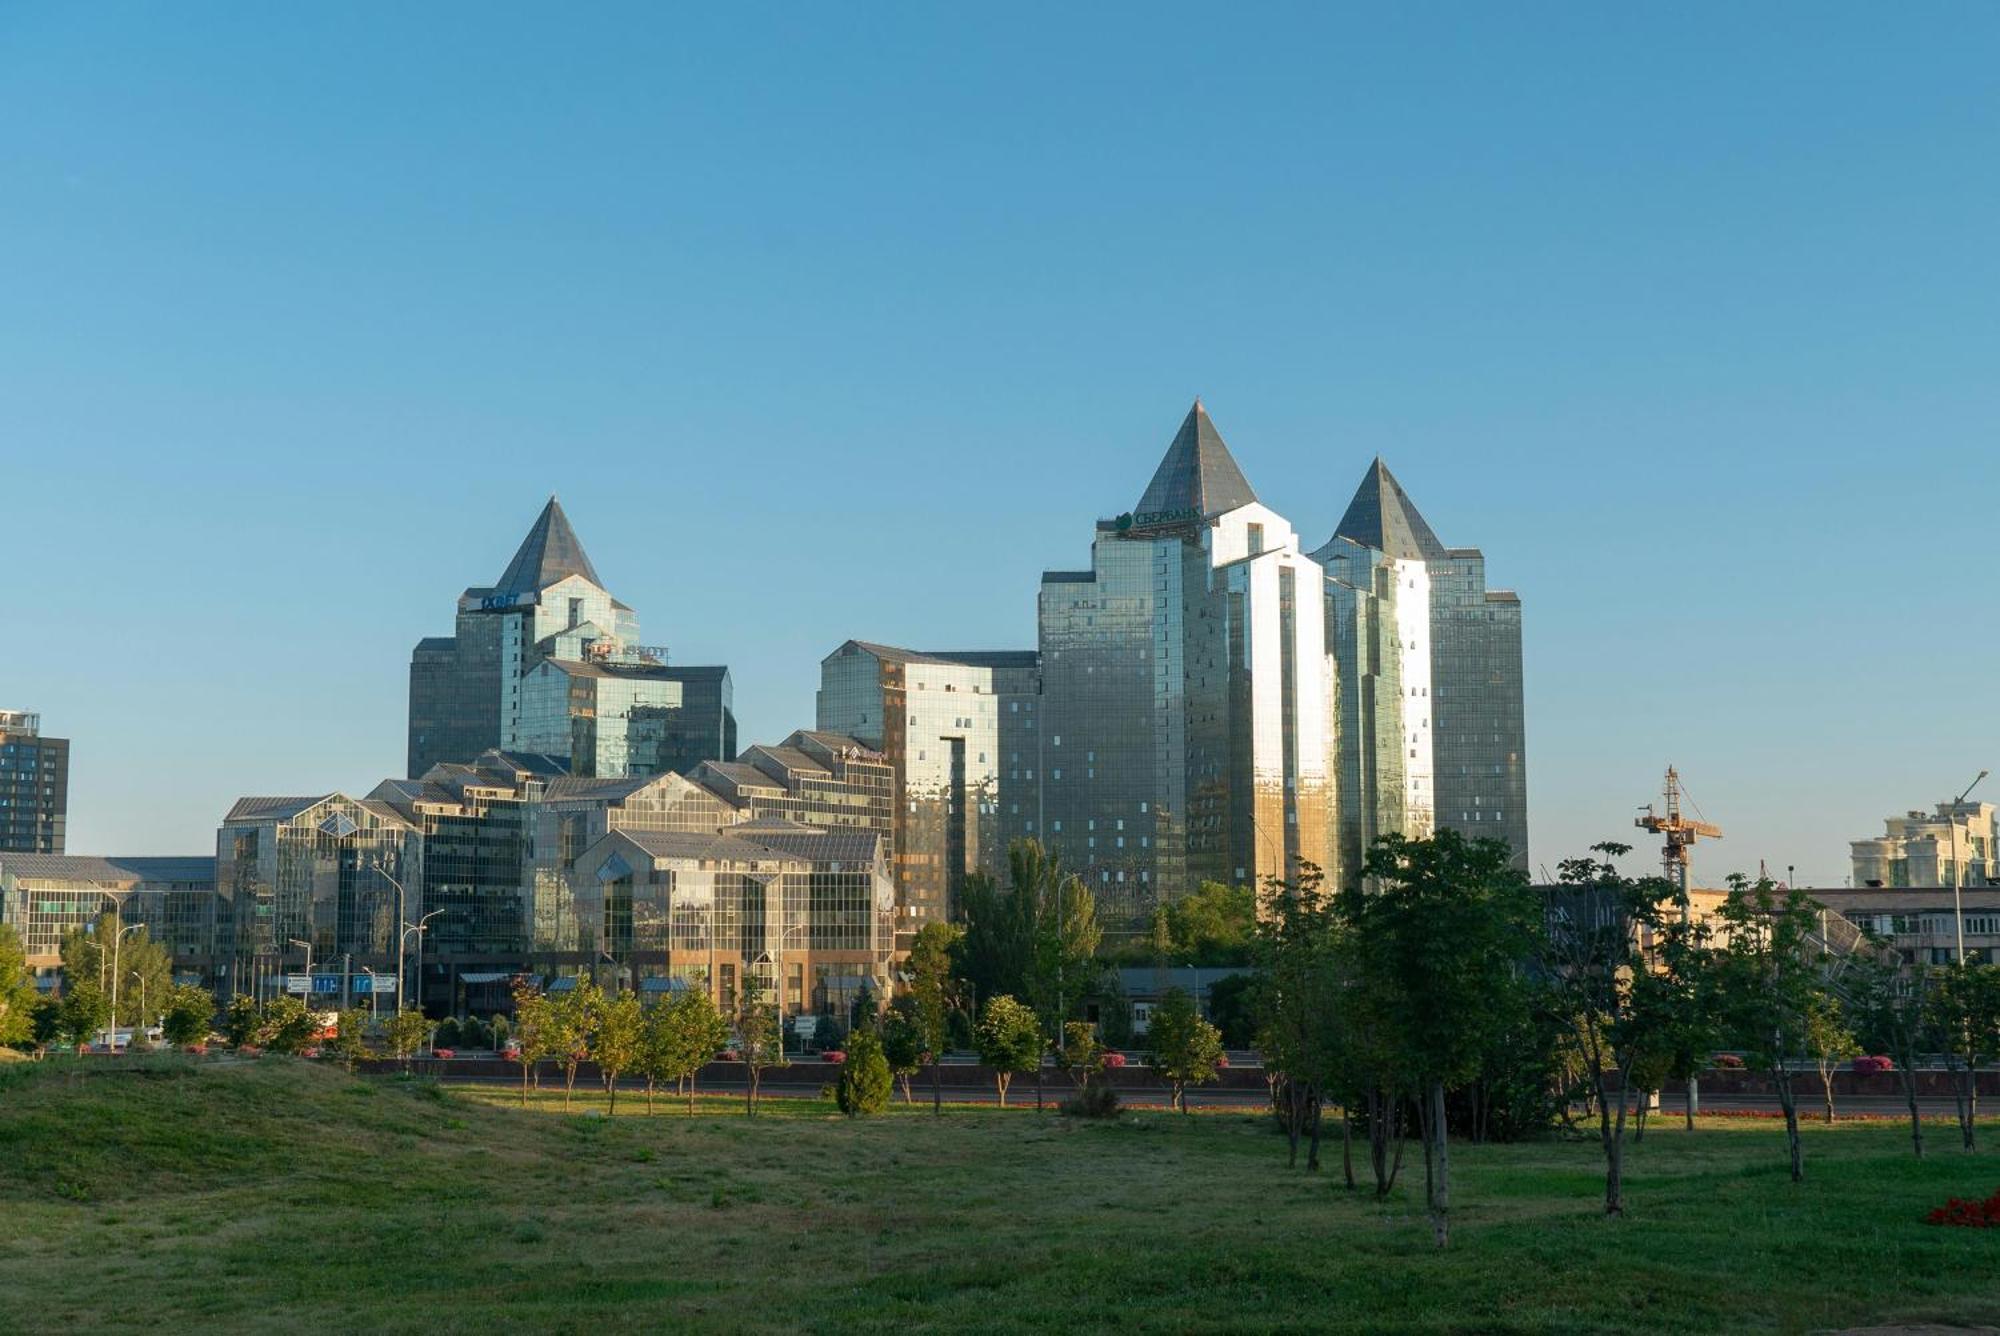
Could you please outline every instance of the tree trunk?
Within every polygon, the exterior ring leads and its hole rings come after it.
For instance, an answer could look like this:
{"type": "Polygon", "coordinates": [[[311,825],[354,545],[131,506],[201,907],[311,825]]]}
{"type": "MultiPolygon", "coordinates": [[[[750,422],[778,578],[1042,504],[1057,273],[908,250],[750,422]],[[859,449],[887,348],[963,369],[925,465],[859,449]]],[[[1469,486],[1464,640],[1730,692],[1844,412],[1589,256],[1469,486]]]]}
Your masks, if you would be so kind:
{"type": "Polygon", "coordinates": [[[1309,1099],[1310,1119],[1310,1136],[1307,1163],[1307,1171],[1317,1173],[1321,1167],[1319,1154],[1321,1138],[1322,1104],[1316,1090],[1309,1099]]]}
{"type": "Polygon", "coordinates": [[[565,1080],[564,1107],[566,1112],[570,1110],[577,1065],[573,1062],[569,1062],[564,1068],[565,1080]]]}
{"type": "Polygon", "coordinates": [[[1976,1068],[1969,1061],[1963,1068],[1953,1072],[1955,1102],[1962,1140],[1962,1148],[1969,1152],[1975,1150],[1974,1120],[1976,1116],[1976,1068]]]}
{"type": "Polygon", "coordinates": [[[1370,1089],[1366,1096],[1366,1105],[1368,1112],[1371,1167],[1376,1184],[1376,1198],[1386,1198],[1390,1177],[1388,1162],[1388,1114],[1380,1088],[1370,1089]]]}
{"type": "Polygon", "coordinates": [[[1436,1246],[1441,1249],[1447,1247],[1449,1240],[1449,1208],[1450,1192],[1447,1124],[1444,1087],[1441,1081],[1434,1081],[1427,1092],[1426,1107],[1427,1165],[1435,1160],[1435,1173],[1429,1186],[1428,1203],[1432,1219],[1436,1246]]]}
{"type": "Polygon", "coordinates": [[[1824,1106],[1824,1121],[1830,1125],[1835,1121],[1835,1104],[1831,1081],[1833,1063],[1822,1061],[1817,1065],[1822,1082],[1824,1106]]]}
{"type": "Polygon", "coordinates": [[[1924,1155],[1922,1126],[1916,1087],[1916,1074],[1912,1065],[1901,1065],[1899,1069],[1899,1079],[1905,1095],[1909,1116],[1914,1155],[1921,1160],[1924,1155]]]}
{"type": "Polygon", "coordinates": [[[605,1080],[608,1096],[608,1102],[607,1117],[615,1117],[615,1106],[617,1090],[617,1073],[605,1073],[605,1080]]]}
{"type": "Polygon", "coordinates": [[[746,1100],[746,1116],[752,1118],[756,1116],[756,1102],[759,1080],[759,1068],[753,1064],[747,1067],[746,1100]]]}
{"type": "Polygon", "coordinates": [[[906,1106],[913,1106],[913,1101],[911,1086],[911,1074],[907,1072],[898,1073],[898,1079],[905,1098],[906,1106]]]}
{"type": "Polygon", "coordinates": [[[1303,1113],[1299,1083],[1288,1079],[1285,1083],[1281,1109],[1288,1141],[1288,1169],[1296,1168],[1303,1121],[1303,1113]]]}
{"type": "Polygon", "coordinates": [[[522,1081],[521,1102],[523,1109],[528,1105],[529,1072],[531,1064],[524,1061],[522,1068],[522,1081]]]}
{"type": "MultiPolygon", "coordinates": [[[[1642,1143],[1647,1120],[1650,1092],[1642,1090],[1636,1092],[1633,1111],[1634,1133],[1634,1145],[1642,1143]]],[[[1621,1098],[1621,1108],[1624,1103],[1621,1098]]]]}
{"type": "Polygon", "coordinates": [[[695,1109],[696,1079],[695,1074],[691,1073],[684,1079],[684,1087],[686,1098],[686,1111],[689,1116],[693,1116],[695,1109]]]}
{"type": "Polygon", "coordinates": [[[1407,1138],[1407,1130],[1404,1111],[1400,1099],[1392,1098],[1392,1123],[1396,1140],[1394,1155],[1390,1165],[1388,1182],[1383,1189],[1384,1195],[1393,1185],[1400,1172],[1407,1138]]]}
{"type": "Polygon", "coordinates": [[[1802,1147],[1800,1140],[1796,1103],[1791,1074],[1783,1063],[1779,1063],[1774,1073],[1776,1087],[1786,1123],[1792,1182],[1803,1181],[1802,1147]]]}
{"type": "Polygon", "coordinates": [[[1035,1070],[1035,1086],[1036,1108],[1037,1112],[1044,1112],[1043,1066],[1038,1058],[1035,1070]]]}
{"type": "Polygon", "coordinates": [[[1684,1106],[1685,1128],[1691,1132],[1695,1130],[1695,1100],[1696,1078],[1690,1075],[1684,1087],[1684,1106]]]}
{"type": "Polygon", "coordinates": [[[1351,1191],[1356,1188],[1352,1152],[1352,1132],[1351,1113],[1345,1103],[1342,1105],[1343,1168],[1345,1187],[1351,1191]]]}
{"type": "Polygon", "coordinates": [[[1608,1216],[1622,1216],[1623,1136],[1627,1105],[1622,1089],[1627,1073],[1621,1070],[1618,1074],[1622,1091],[1615,1101],[1615,1113],[1607,1074],[1600,1068],[1596,1083],[1601,1145],[1606,1167],[1605,1212],[1608,1216]]]}
{"type": "Polygon", "coordinates": [[[656,1078],[648,1074],[645,1085],[647,1105],[647,1112],[650,1117],[655,1111],[655,1094],[656,1078]]]}
{"type": "Polygon", "coordinates": [[[1005,1108],[1008,1089],[1011,1081],[1011,1074],[1004,1071],[996,1071],[996,1082],[999,1107],[1005,1108]]]}
{"type": "Polygon", "coordinates": [[[934,1055],[931,1064],[931,1069],[933,1092],[933,1110],[934,1116],[941,1117],[941,1062],[934,1055]]]}

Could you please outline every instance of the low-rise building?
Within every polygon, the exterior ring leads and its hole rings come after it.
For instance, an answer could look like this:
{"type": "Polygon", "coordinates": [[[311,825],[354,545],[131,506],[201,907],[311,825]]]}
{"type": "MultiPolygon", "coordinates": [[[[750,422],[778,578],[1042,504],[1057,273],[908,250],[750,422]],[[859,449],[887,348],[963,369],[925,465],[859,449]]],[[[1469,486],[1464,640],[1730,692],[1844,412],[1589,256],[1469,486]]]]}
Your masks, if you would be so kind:
{"type": "Polygon", "coordinates": [[[53,987],[60,964],[61,943],[68,934],[115,910],[125,924],[145,924],[149,936],[168,950],[179,978],[212,983],[219,964],[217,953],[215,859],[203,856],[104,857],[0,852],[0,923],[14,928],[23,943],[29,967],[43,988],[53,987]]]}

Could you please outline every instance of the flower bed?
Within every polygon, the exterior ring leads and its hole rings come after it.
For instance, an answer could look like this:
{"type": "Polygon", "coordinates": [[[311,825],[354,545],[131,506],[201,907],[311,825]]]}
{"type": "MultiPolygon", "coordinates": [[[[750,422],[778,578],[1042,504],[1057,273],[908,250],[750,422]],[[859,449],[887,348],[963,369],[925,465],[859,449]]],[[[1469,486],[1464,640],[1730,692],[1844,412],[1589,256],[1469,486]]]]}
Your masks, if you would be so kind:
{"type": "Polygon", "coordinates": [[[1712,1067],[1721,1070],[1741,1070],[1746,1066],[1743,1060],[1739,1055],[1728,1053],[1720,1053],[1713,1056],[1712,1067]]]}
{"type": "Polygon", "coordinates": [[[1976,1228],[2000,1228],[2000,1191],[1996,1191],[1992,1196],[1984,1200],[1964,1199],[1955,1197],[1948,1199],[1946,1205],[1935,1209],[1927,1216],[1928,1224],[1976,1228]]]}
{"type": "Polygon", "coordinates": [[[1859,1074],[1875,1074],[1895,1071],[1893,1059],[1882,1055],[1856,1057],[1852,1063],[1852,1070],[1859,1074]]]}

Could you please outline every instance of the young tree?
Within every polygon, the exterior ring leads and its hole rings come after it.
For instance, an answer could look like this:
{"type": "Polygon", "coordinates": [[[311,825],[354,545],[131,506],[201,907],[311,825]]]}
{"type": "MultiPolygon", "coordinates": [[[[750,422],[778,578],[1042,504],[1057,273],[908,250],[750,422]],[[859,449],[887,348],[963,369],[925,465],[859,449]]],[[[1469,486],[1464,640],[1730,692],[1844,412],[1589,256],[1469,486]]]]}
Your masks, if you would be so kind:
{"type": "Polygon", "coordinates": [[[338,1012],[333,1036],[322,1044],[322,1053],[340,1060],[349,1072],[353,1071],[357,1061],[367,1054],[366,1035],[370,1019],[369,1012],[361,1007],[338,1012]]]}
{"type": "Polygon", "coordinates": [[[227,1042],[233,1047],[238,1048],[254,1044],[263,1021],[262,1008],[252,996],[240,995],[231,999],[223,1014],[222,1031],[227,1042]]]}
{"type": "Polygon", "coordinates": [[[1739,874],[1729,879],[1731,889],[1718,915],[1724,926],[1725,944],[1717,962],[1719,994],[1727,1033],[1746,1054],[1752,1065],[1771,1075],[1785,1120],[1792,1181],[1803,1181],[1803,1163],[1793,1071],[1808,1055],[1807,1031],[1811,1014],[1824,987],[1820,954],[1810,945],[1817,926],[1817,907],[1801,889],[1781,895],[1768,877],[1753,883],[1739,874]]]}
{"type": "Polygon", "coordinates": [[[1981,1062],[1989,1060],[2000,1047],[2000,966],[1961,961],[1935,969],[1931,983],[1927,1026],[1953,1075],[1954,1097],[1964,1150],[1974,1151],[1977,1108],[1977,1070],[1981,1062]]]}
{"type": "Polygon", "coordinates": [[[912,1014],[932,1075],[934,1115],[941,1115],[941,1063],[947,1044],[956,998],[953,963],[964,930],[957,925],[933,921],[924,925],[916,935],[906,964],[910,977],[908,997],[912,1000],[912,1014]]]}
{"type": "Polygon", "coordinates": [[[550,997],[524,975],[515,980],[512,991],[515,1005],[515,1018],[513,1030],[522,1077],[521,1104],[526,1108],[531,1076],[537,1064],[555,1054],[552,1041],[555,1035],[550,997]]]}
{"type": "Polygon", "coordinates": [[[1927,968],[1906,966],[1886,941],[1870,940],[1868,948],[1851,959],[1844,980],[1860,1038],[1872,1049],[1892,1058],[1905,1099],[1914,1156],[1923,1158],[1924,1142],[1917,1086],[1918,1063],[1927,1050],[1930,972],[1927,968]]]}
{"type": "Polygon", "coordinates": [[[925,1052],[923,1037],[916,1014],[917,1010],[915,999],[907,994],[896,999],[883,1023],[882,1032],[883,1053],[891,1074],[902,1090],[906,1104],[912,1104],[911,1079],[923,1063],[925,1052]]]}
{"type": "Polygon", "coordinates": [[[891,1085],[890,1068],[884,1056],[881,1039],[868,1027],[857,1027],[850,1036],[836,1090],[836,1102],[841,1111],[851,1117],[879,1114],[887,1107],[891,1085]]]}
{"type": "Polygon", "coordinates": [[[109,997],[90,982],[80,982],[73,985],[66,983],[57,1010],[60,1033],[81,1050],[111,1021],[112,1009],[109,997]]]}
{"type": "Polygon", "coordinates": [[[587,974],[575,975],[575,986],[565,992],[550,995],[546,1018],[546,1037],[552,1055],[557,1061],[564,1075],[564,1110],[570,1110],[577,1069],[588,1053],[593,1025],[598,1012],[602,995],[593,979],[587,974]]]}
{"type": "Polygon", "coordinates": [[[17,933],[11,925],[0,924],[0,1046],[24,1046],[32,1040],[32,1012],[39,995],[31,972],[27,967],[24,949],[17,933]]]}
{"type": "Polygon", "coordinates": [[[1219,1031],[1201,1016],[1193,998],[1180,988],[1171,988],[1152,1011],[1148,1031],[1154,1070],[1169,1083],[1173,1106],[1187,1114],[1186,1086],[1214,1081],[1223,1052],[1219,1031]]]}
{"type": "Polygon", "coordinates": [[[126,934],[121,916],[115,911],[103,913],[88,926],[68,932],[60,947],[64,985],[90,983],[108,999],[115,997],[117,1014],[109,1023],[139,1027],[165,998],[172,985],[171,960],[165,948],[151,939],[150,930],[142,926],[126,934]]]}
{"type": "Polygon", "coordinates": [[[1847,1020],[1846,1011],[1839,996],[1829,989],[1821,989],[1814,994],[1809,1004],[1805,1024],[1805,1048],[1813,1060],[1822,1084],[1825,1121],[1830,1124],[1835,1121],[1835,1100],[1831,1082],[1834,1071],[1840,1063],[1858,1055],[1861,1050],[1847,1020]]]}
{"type": "Polygon", "coordinates": [[[299,998],[281,994],[266,1005],[257,1035],[258,1042],[272,1052],[296,1055],[316,1045],[320,1040],[322,1028],[318,1013],[311,1010],[299,998]]]}
{"type": "MultiPolygon", "coordinates": [[[[1318,869],[1306,869],[1296,880],[1270,879],[1265,892],[1265,913],[1257,928],[1256,943],[1260,972],[1251,991],[1257,1038],[1271,1088],[1274,1111],[1287,1136],[1288,1164],[1296,1167],[1301,1140],[1307,1140],[1307,1170],[1317,1172],[1320,1123],[1325,1099],[1337,1096],[1342,1107],[1343,1165],[1348,1187],[1353,1187],[1351,1140],[1354,1106],[1365,1099],[1371,1115],[1376,1114],[1379,1100],[1379,1083],[1360,1080],[1358,1056],[1348,1043],[1356,990],[1350,988],[1343,949],[1346,926],[1332,897],[1325,895],[1318,869]]],[[[1380,1196],[1387,1192],[1394,1175],[1386,1152],[1389,1117],[1367,1118],[1380,1196]]]]}
{"type": "Polygon", "coordinates": [[[1206,880],[1194,891],[1155,910],[1154,939],[1162,947],[1167,964],[1214,967],[1249,964],[1254,955],[1257,918],[1256,896],[1252,889],[1206,880]]]}
{"type": "Polygon", "coordinates": [[[706,989],[686,991],[675,1003],[673,1022],[676,1034],[676,1079],[684,1077],[688,1114],[694,1113],[697,1078],[700,1072],[729,1041],[730,1025],[706,989]]]}
{"type": "Polygon", "coordinates": [[[622,992],[612,997],[599,996],[588,1038],[589,1055],[597,1064],[608,1095],[607,1116],[614,1116],[619,1077],[639,1063],[646,1035],[646,1019],[637,993],[622,992]]]}
{"type": "Polygon", "coordinates": [[[761,998],[761,986],[754,976],[746,976],[737,996],[735,1010],[732,1019],[741,1058],[746,1068],[746,1116],[756,1117],[756,1104],[764,1069],[789,1065],[783,1046],[775,1008],[761,998]]]}
{"type": "Polygon", "coordinates": [[[1045,1043],[1039,1020],[1031,1009],[1011,996],[1002,994],[989,1000],[976,1032],[976,1044],[981,1060],[994,1071],[1000,1107],[1005,1108],[1008,1090],[1014,1075],[1038,1067],[1042,1060],[1045,1043]]]}
{"type": "Polygon", "coordinates": [[[1448,828],[1420,841],[1394,835],[1379,839],[1366,858],[1362,874],[1377,890],[1355,884],[1340,895],[1344,917],[1352,924],[1360,990],[1373,998],[1372,1016],[1390,1021],[1389,1037],[1418,1094],[1419,1123],[1425,1146],[1428,1207],[1438,1247],[1449,1241],[1449,1169],[1445,1091],[1477,1074],[1484,1053],[1510,1022],[1497,1005],[1521,992],[1507,985],[1530,955],[1541,924],[1540,908],[1523,875],[1511,867],[1511,851],[1503,840],[1472,840],[1448,828]]]}
{"type": "MultiPolygon", "coordinates": [[[[1064,1024],[1093,987],[1102,967],[1095,958],[1102,939],[1092,896],[1079,878],[1063,869],[1060,858],[1046,854],[1037,840],[1017,840],[1008,848],[1013,895],[1027,904],[1032,925],[1031,950],[1026,979],[1027,999],[1040,1021],[1047,1044],[1055,1045],[1063,1038],[1064,1024]]],[[[1036,1064],[1037,1108],[1042,1104],[1042,1066],[1036,1064]]]]}
{"type": "Polygon", "coordinates": [[[1560,885],[1548,896],[1540,940],[1544,974],[1551,982],[1550,1002],[1579,1049],[1596,1097],[1600,1144],[1605,1163],[1605,1213],[1622,1215],[1623,1155],[1627,1113],[1633,1091],[1664,1074],[1669,1055],[1663,1030],[1672,1015],[1656,979],[1647,942],[1677,920],[1676,888],[1663,877],[1626,878],[1611,860],[1630,852],[1629,846],[1607,842],[1592,847],[1603,858],[1579,857],[1560,864],[1560,885]]]}
{"type": "Polygon", "coordinates": [[[178,985],[170,991],[161,1014],[163,1036],[169,1044],[182,1048],[188,1048],[206,1041],[214,1023],[216,1012],[213,998],[207,990],[196,985],[178,985]]]}
{"type": "Polygon", "coordinates": [[[404,1070],[408,1071],[411,1058],[420,1050],[433,1032],[433,1024],[419,1009],[398,1010],[382,1027],[392,1054],[403,1062],[404,1070]]]}

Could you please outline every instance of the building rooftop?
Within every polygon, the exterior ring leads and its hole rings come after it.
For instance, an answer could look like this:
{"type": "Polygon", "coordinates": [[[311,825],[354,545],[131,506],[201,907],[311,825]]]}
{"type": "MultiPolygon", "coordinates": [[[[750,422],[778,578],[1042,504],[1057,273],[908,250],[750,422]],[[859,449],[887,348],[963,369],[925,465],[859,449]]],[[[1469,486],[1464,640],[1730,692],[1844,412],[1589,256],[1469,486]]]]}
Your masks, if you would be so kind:
{"type": "Polygon", "coordinates": [[[226,823],[267,820],[284,821],[336,795],[324,793],[311,796],[254,796],[238,798],[224,819],[226,823]]]}
{"type": "Polygon", "coordinates": [[[1335,531],[1335,538],[1345,538],[1396,559],[1444,560],[1449,554],[1379,455],[1371,464],[1335,531]]]}
{"type": "Polygon", "coordinates": [[[1160,519],[1210,517],[1256,502],[1258,498],[1197,397],[1132,514],[1136,524],[1146,524],[1152,516],[1160,519]]]}
{"type": "Polygon", "coordinates": [[[522,594],[535,593],[571,576],[579,576],[602,589],[602,584],[557,499],[552,495],[494,588],[496,594],[522,594]]]}
{"type": "Polygon", "coordinates": [[[214,883],[216,859],[212,856],[143,856],[117,857],[0,853],[0,873],[37,880],[82,881],[112,884],[130,884],[140,882],[177,882],[214,883]]]}

